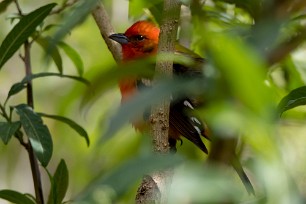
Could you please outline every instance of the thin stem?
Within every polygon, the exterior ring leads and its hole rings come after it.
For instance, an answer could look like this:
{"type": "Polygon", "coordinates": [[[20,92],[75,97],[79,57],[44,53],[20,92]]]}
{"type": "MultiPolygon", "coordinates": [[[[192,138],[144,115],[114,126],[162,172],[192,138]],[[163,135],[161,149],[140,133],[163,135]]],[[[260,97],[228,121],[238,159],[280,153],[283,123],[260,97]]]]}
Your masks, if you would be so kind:
{"type": "MultiPolygon", "coordinates": [[[[40,173],[37,160],[30,142],[28,142],[26,148],[28,152],[31,168],[34,185],[36,200],[38,204],[44,204],[44,202],[42,186],[40,173]]],[[[24,60],[26,73],[26,77],[32,74],[31,64],[30,57],[30,51],[31,45],[27,40],[24,44],[24,51],[25,49],[24,60]]],[[[27,84],[27,103],[30,107],[34,108],[33,91],[32,83],[30,80],[27,84]]]]}
{"type": "Polygon", "coordinates": [[[14,0],[14,2],[18,11],[18,12],[22,17],[23,15],[23,14],[20,6],[18,0],[14,0]]]}
{"type": "Polygon", "coordinates": [[[61,7],[57,9],[52,11],[49,15],[59,14],[60,13],[66,9],[67,8],[73,6],[76,2],[77,4],[78,0],[74,0],[70,2],[68,1],[63,4],[62,5],[61,7]]]}
{"type": "Polygon", "coordinates": [[[0,105],[1,114],[9,123],[11,120],[9,116],[8,116],[5,110],[5,105],[4,107],[1,103],[0,105]]]}

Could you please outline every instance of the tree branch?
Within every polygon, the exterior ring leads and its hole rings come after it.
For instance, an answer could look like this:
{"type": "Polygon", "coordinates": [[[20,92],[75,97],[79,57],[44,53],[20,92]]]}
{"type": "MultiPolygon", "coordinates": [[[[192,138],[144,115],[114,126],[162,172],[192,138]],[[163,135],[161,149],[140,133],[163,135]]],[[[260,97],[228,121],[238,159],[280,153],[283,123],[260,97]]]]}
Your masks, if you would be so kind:
{"type": "Polygon", "coordinates": [[[111,24],[110,25],[110,20],[106,11],[103,5],[99,2],[92,12],[92,15],[97,25],[104,40],[107,45],[113,56],[113,57],[117,63],[121,61],[121,55],[122,57],[121,50],[121,49],[118,43],[116,43],[108,38],[109,35],[114,33],[114,30],[111,24]]]}
{"type": "MultiPolygon", "coordinates": [[[[174,53],[175,48],[175,44],[177,33],[178,24],[180,12],[180,2],[176,0],[165,0],[164,5],[163,16],[160,27],[161,30],[159,38],[159,45],[158,49],[156,65],[155,70],[155,76],[154,81],[157,82],[161,76],[165,76],[171,78],[173,70],[173,56],[169,55],[174,53]],[[164,56],[167,56],[166,60],[164,56]]],[[[151,115],[151,133],[153,137],[154,151],[162,153],[165,153],[169,151],[168,137],[169,123],[169,118],[170,96],[169,98],[165,98],[161,103],[152,108],[151,115]]]]}
{"type": "MultiPolygon", "coordinates": [[[[153,84],[158,82],[161,76],[172,78],[173,68],[173,54],[175,50],[175,43],[176,39],[181,6],[180,2],[177,0],[164,0],[163,16],[160,27],[161,30],[159,38],[159,44],[155,72],[155,76],[153,84]],[[164,56],[167,56],[166,60],[164,56]]],[[[153,141],[153,148],[156,153],[168,153],[170,149],[168,139],[169,123],[170,95],[154,107],[152,107],[150,119],[151,125],[151,133],[153,141]]],[[[157,203],[168,203],[168,192],[171,182],[173,173],[171,169],[153,173],[152,179],[144,179],[138,191],[136,198],[136,203],[152,203],[152,195],[155,196],[154,201],[157,203]],[[159,188],[144,189],[148,186],[157,186],[159,188]],[[140,196],[139,192],[143,192],[140,196]]]]}

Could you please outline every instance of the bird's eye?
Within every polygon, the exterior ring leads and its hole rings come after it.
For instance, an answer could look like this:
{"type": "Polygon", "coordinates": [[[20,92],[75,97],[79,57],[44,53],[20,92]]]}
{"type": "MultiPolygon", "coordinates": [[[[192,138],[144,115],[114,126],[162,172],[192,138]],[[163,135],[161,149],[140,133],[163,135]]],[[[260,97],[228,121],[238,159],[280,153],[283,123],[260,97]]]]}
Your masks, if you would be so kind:
{"type": "Polygon", "coordinates": [[[145,36],[141,35],[136,35],[135,38],[137,41],[141,41],[145,39],[145,36]]]}

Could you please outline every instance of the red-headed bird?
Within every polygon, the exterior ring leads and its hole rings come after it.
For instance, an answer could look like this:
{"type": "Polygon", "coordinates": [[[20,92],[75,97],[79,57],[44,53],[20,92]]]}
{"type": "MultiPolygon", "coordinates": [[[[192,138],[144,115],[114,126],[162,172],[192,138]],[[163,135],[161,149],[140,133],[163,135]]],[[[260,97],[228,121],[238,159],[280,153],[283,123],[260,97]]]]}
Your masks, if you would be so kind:
{"type": "MultiPolygon", "coordinates": [[[[202,141],[201,136],[208,138],[206,127],[200,119],[196,115],[192,113],[196,105],[192,98],[184,97],[183,98],[172,102],[170,106],[169,121],[169,142],[171,149],[176,150],[176,144],[177,140],[181,141],[180,136],[184,137],[193,143],[205,153],[208,154],[208,150],[202,141]]],[[[126,62],[156,55],[158,46],[160,29],[152,23],[147,21],[138,21],[128,28],[125,33],[119,33],[110,35],[109,38],[121,44],[122,48],[122,58],[123,62],[126,62]]],[[[193,60],[192,66],[188,66],[173,62],[173,71],[175,75],[185,76],[202,76],[202,70],[205,60],[198,55],[186,48],[176,43],[175,51],[175,55],[187,57],[193,60]]],[[[122,101],[123,103],[131,97],[133,97],[138,91],[141,85],[141,79],[137,78],[132,78],[130,79],[126,79],[119,81],[119,85],[122,97],[122,101]]],[[[240,162],[238,166],[233,166],[242,180],[248,192],[254,194],[254,190],[251,183],[242,168],[240,162]]],[[[141,129],[141,121],[134,121],[132,122],[136,129],[141,129]]]]}

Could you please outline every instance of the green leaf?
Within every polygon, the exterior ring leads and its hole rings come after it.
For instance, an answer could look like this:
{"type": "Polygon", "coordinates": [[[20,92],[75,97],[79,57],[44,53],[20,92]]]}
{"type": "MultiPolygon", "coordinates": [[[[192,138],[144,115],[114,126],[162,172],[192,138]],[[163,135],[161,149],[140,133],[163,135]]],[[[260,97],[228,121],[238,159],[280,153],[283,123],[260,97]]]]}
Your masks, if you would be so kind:
{"type": "Polygon", "coordinates": [[[146,155],[132,159],[126,162],[121,165],[116,169],[112,171],[107,175],[96,179],[86,188],[82,194],[80,194],[76,200],[77,203],[84,201],[91,203],[100,203],[98,202],[94,202],[94,195],[101,190],[106,187],[113,189],[118,197],[127,192],[130,187],[135,185],[136,182],[145,175],[161,170],[167,169],[178,165],[183,162],[183,158],[178,155],[169,154],[165,155],[157,155],[153,153],[146,155]]]}
{"type": "Polygon", "coordinates": [[[68,170],[65,162],[62,158],[52,179],[52,188],[51,186],[48,202],[48,204],[61,204],[64,198],[67,191],[69,180],[68,170]]]}
{"type": "Polygon", "coordinates": [[[0,198],[1,198],[8,201],[12,203],[19,204],[36,204],[33,201],[24,194],[20,193],[16,191],[10,190],[4,189],[6,190],[0,190],[0,198]]]}
{"type": "Polygon", "coordinates": [[[18,120],[17,122],[0,122],[0,136],[4,143],[5,144],[7,144],[11,138],[19,128],[20,128],[21,124],[18,120]]]}
{"type": "Polygon", "coordinates": [[[77,132],[83,137],[84,137],[88,146],[89,146],[90,143],[89,138],[87,133],[82,127],[72,120],[68,118],[61,116],[55,115],[51,115],[43,113],[36,113],[39,115],[43,117],[51,118],[62,122],[68,125],[77,132]]]}
{"type": "Polygon", "coordinates": [[[65,42],[61,41],[62,42],[59,42],[58,46],[62,48],[66,54],[71,60],[75,66],[78,72],[79,76],[82,76],[84,71],[84,67],[83,62],[80,56],[77,51],[67,44],[65,42]]]}
{"type": "Polygon", "coordinates": [[[25,87],[26,89],[26,83],[20,82],[18,83],[13,84],[13,85],[9,91],[6,101],[12,96],[18,93],[24,89],[25,87]]]}
{"type": "Polygon", "coordinates": [[[0,14],[6,11],[7,7],[14,1],[12,0],[3,0],[0,4],[0,14]]]}
{"type": "Polygon", "coordinates": [[[17,106],[15,106],[17,113],[20,117],[20,121],[22,126],[26,133],[29,138],[31,144],[33,148],[34,152],[38,159],[44,167],[47,166],[51,158],[53,149],[53,145],[51,135],[46,125],[44,125],[42,120],[40,116],[33,111],[33,109],[25,104],[21,104],[17,106]]]}
{"type": "Polygon", "coordinates": [[[264,115],[268,117],[272,116],[274,106],[271,91],[264,83],[266,76],[265,72],[267,68],[266,68],[262,58],[261,59],[255,51],[240,39],[234,36],[221,33],[206,33],[206,36],[215,34],[213,39],[207,41],[208,49],[211,59],[210,59],[214,66],[220,70],[224,78],[225,89],[231,90],[230,94],[240,101],[245,106],[255,113],[264,115]]]}
{"type": "Polygon", "coordinates": [[[306,86],[303,86],[293,90],[281,100],[278,106],[278,111],[281,116],[282,114],[282,113],[293,108],[298,107],[296,106],[306,105],[306,86]]]}
{"type": "Polygon", "coordinates": [[[156,16],[156,20],[160,23],[161,16],[161,12],[163,8],[163,4],[161,3],[164,1],[158,0],[145,1],[141,0],[134,0],[129,2],[129,17],[137,17],[141,16],[144,12],[145,9],[149,9],[152,13],[155,18],[156,16]],[[157,14],[157,9],[162,9],[158,11],[160,12],[158,13],[157,14]]]}
{"type": "MultiPolygon", "coordinates": [[[[54,47],[54,50],[53,48],[52,53],[49,53],[51,56],[58,69],[59,73],[61,73],[62,75],[63,71],[62,58],[58,49],[56,48],[58,47],[54,47]]],[[[49,37],[40,37],[35,40],[45,51],[46,52],[48,52],[48,47],[49,49],[50,44],[52,44],[52,39],[49,37]]]]}
{"type": "Polygon", "coordinates": [[[67,17],[62,24],[63,26],[55,33],[54,38],[53,44],[50,46],[49,51],[51,51],[60,40],[74,28],[74,27],[83,22],[90,13],[95,6],[96,6],[99,1],[97,0],[81,0],[80,3],[75,9],[70,16],[67,17]]]}
{"type": "Polygon", "coordinates": [[[52,9],[52,8],[57,4],[53,3],[44,6],[30,13],[22,18],[14,27],[9,33],[3,41],[0,47],[0,70],[2,67],[12,56],[20,47],[32,34],[35,30],[38,25],[46,18],[52,9]]]}
{"type": "Polygon", "coordinates": [[[24,89],[25,87],[26,89],[26,84],[32,80],[37,78],[53,76],[67,78],[71,79],[76,80],[85,84],[88,85],[90,84],[89,81],[81,77],[74,76],[68,75],[64,75],[57,73],[39,73],[37,74],[33,74],[24,78],[21,82],[15,83],[11,88],[8,94],[6,101],[12,96],[18,93],[24,89]]]}

